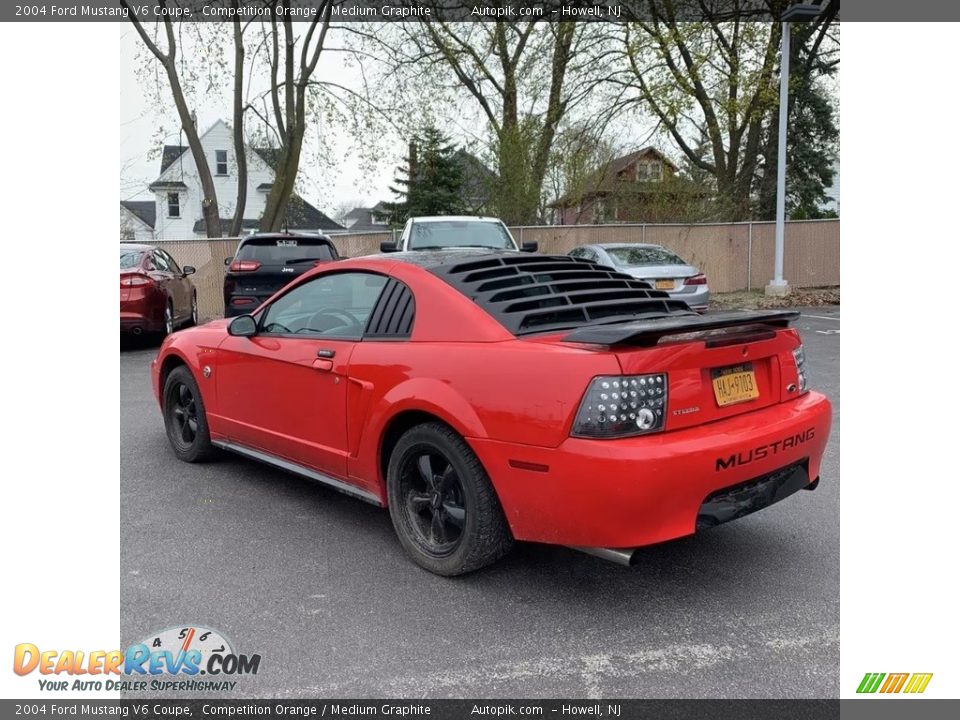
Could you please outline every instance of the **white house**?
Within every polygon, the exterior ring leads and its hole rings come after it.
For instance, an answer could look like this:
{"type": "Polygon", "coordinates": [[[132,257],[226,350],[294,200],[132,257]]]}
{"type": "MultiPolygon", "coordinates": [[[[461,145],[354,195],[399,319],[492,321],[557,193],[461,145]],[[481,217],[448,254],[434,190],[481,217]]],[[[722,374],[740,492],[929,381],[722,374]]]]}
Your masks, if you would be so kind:
{"type": "MultiPolygon", "coordinates": [[[[153,195],[153,200],[128,200],[120,202],[121,224],[121,239],[143,241],[206,238],[206,231],[201,205],[203,194],[194,156],[188,146],[168,145],[163,148],[159,177],[147,187],[153,195]]],[[[221,218],[221,226],[224,233],[229,232],[237,197],[237,168],[231,127],[225,121],[219,120],[200,137],[214,181],[221,218]]],[[[271,148],[246,147],[247,191],[243,224],[244,230],[257,229],[275,176],[274,169],[278,151],[271,148]]],[[[336,232],[345,229],[294,193],[287,214],[286,229],[310,232],[336,232]]]]}

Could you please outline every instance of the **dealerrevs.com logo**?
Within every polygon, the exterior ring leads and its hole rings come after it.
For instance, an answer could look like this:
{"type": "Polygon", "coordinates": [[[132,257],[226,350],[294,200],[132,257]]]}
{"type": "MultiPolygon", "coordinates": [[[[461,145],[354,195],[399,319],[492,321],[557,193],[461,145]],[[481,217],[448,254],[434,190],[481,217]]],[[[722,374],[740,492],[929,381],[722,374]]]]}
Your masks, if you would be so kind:
{"type": "Polygon", "coordinates": [[[185,626],[171,628],[152,634],[123,650],[95,650],[87,652],[80,650],[42,650],[32,643],[20,643],[14,649],[14,672],[24,677],[37,672],[40,691],[88,690],[114,690],[128,692],[153,691],[232,691],[237,683],[232,677],[258,674],[261,658],[259,654],[237,654],[228,640],[218,631],[198,626],[185,626]]]}
{"type": "Polygon", "coordinates": [[[863,694],[879,693],[884,694],[895,694],[899,693],[912,694],[918,694],[923,693],[933,676],[933,673],[871,673],[867,672],[861,681],[856,692],[863,694]]]}

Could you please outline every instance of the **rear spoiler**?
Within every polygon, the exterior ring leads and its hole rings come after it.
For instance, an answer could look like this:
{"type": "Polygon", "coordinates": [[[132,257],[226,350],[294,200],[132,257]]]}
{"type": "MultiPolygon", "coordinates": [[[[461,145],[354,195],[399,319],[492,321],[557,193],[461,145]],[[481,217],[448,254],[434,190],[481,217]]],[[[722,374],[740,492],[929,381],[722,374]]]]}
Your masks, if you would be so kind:
{"type": "Polygon", "coordinates": [[[753,312],[725,312],[700,315],[692,313],[617,323],[584,326],[573,331],[564,337],[564,341],[612,346],[617,345],[653,346],[664,336],[683,333],[698,332],[743,326],[763,325],[774,328],[785,328],[800,316],[800,312],[791,310],[774,310],[753,312]]]}

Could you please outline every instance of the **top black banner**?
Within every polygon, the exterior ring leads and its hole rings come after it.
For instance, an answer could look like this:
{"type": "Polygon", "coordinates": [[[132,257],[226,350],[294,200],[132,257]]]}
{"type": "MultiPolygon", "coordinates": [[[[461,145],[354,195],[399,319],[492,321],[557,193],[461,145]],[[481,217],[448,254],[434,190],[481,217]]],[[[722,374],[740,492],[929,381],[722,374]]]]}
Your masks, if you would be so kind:
{"type": "Polygon", "coordinates": [[[127,21],[132,16],[144,23],[166,19],[176,22],[224,22],[269,19],[272,15],[300,22],[311,22],[329,17],[330,22],[487,22],[495,21],[602,22],[652,21],[661,18],[677,21],[810,21],[827,14],[839,19],[861,21],[960,20],[960,3],[946,3],[936,0],[915,0],[908,4],[891,0],[845,0],[843,14],[839,14],[840,0],[793,2],[789,0],[528,0],[282,0],[38,0],[28,1],[22,4],[0,4],[0,21],[79,21],[127,21]]]}

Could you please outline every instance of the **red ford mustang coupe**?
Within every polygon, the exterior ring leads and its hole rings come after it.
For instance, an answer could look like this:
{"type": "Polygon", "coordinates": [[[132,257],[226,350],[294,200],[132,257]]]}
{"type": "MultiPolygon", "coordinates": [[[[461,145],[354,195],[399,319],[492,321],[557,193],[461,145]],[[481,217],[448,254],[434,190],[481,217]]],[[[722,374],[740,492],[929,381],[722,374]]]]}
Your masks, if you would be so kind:
{"type": "Polygon", "coordinates": [[[460,250],[357,258],[312,270],[268,300],[256,312],[176,333],[166,339],[151,370],[172,450],[185,462],[204,461],[221,448],[291,471],[389,509],[400,542],[416,564],[441,575],[458,575],[493,563],[518,540],[568,545],[629,564],[635,548],[683,536],[740,517],[816,485],[832,416],[828,399],[808,389],[799,335],[788,327],[796,312],[698,314],[643,282],[613,269],[571,257],[460,250]]]}

